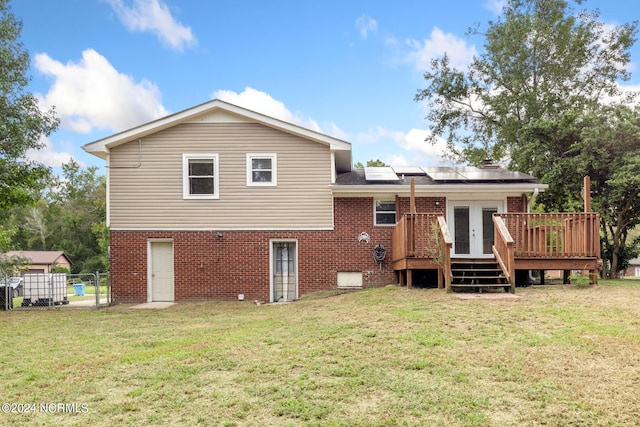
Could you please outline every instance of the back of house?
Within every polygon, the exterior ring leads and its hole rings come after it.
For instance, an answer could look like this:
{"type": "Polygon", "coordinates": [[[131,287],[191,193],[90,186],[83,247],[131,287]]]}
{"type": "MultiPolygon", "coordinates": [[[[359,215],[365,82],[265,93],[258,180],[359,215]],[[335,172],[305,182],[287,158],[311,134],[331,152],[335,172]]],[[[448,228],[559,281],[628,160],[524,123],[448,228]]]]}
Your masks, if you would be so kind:
{"type": "MultiPolygon", "coordinates": [[[[546,188],[529,175],[509,171],[488,163],[485,168],[414,167],[353,169],[350,143],[217,100],[212,101],[91,143],[83,148],[107,161],[108,225],[110,229],[110,254],[112,297],[114,303],[216,299],[248,299],[269,302],[292,301],[309,292],[339,288],[359,288],[398,283],[400,264],[394,261],[393,233],[401,219],[415,206],[415,211],[444,217],[455,241],[452,256],[490,257],[493,238],[492,214],[506,212],[525,212],[532,195],[546,188]]],[[[437,264],[427,262],[421,270],[437,270],[437,264]]],[[[425,272],[425,282],[433,279],[425,272]]]]}

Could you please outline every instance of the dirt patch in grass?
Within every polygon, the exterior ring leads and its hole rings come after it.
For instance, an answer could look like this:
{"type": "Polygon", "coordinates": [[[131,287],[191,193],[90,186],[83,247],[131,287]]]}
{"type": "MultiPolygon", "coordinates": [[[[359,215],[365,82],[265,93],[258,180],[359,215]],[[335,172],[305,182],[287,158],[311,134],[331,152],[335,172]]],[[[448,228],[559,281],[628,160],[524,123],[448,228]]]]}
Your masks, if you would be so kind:
{"type": "Polygon", "coordinates": [[[515,300],[522,298],[522,295],[518,295],[507,293],[467,293],[463,294],[459,294],[456,296],[460,299],[467,300],[515,300]]]}

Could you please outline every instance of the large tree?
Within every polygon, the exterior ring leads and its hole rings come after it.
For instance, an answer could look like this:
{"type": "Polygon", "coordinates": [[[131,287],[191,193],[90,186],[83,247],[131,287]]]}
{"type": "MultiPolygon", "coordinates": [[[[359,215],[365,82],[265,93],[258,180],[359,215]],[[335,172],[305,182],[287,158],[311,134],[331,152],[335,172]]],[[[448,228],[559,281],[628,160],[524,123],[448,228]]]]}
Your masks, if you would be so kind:
{"type": "Polygon", "coordinates": [[[47,167],[27,158],[26,154],[28,149],[38,149],[42,147],[42,138],[47,136],[57,129],[58,121],[53,110],[43,112],[38,106],[38,100],[26,90],[30,80],[28,73],[29,65],[29,55],[20,40],[22,22],[11,13],[8,0],[0,0],[0,212],[4,212],[12,206],[33,201],[39,196],[38,188],[42,188],[49,171],[47,167]]]}
{"type": "MultiPolygon", "coordinates": [[[[22,24],[10,11],[8,0],[0,0],[0,219],[7,214],[9,208],[36,200],[39,194],[38,188],[43,188],[49,169],[42,165],[27,158],[27,150],[41,148],[41,137],[47,136],[57,128],[58,122],[53,110],[42,112],[35,97],[26,90],[30,79],[28,75],[29,57],[20,40],[22,24]]],[[[6,257],[2,252],[6,250],[18,229],[6,228],[0,226],[0,273],[9,273],[12,267],[23,263],[24,259],[13,257],[6,257]]]]}
{"type": "Polygon", "coordinates": [[[464,70],[451,65],[448,56],[432,60],[431,67],[424,75],[428,85],[414,96],[417,101],[427,100],[429,106],[428,117],[433,137],[443,136],[448,140],[450,156],[459,161],[478,164],[485,158],[508,161],[513,168],[542,175],[555,155],[567,149],[553,134],[541,141],[535,140],[536,128],[547,122],[557,123],[598,110],[604,99],[621,95],[617,81],[628,79],[629,50],[635,41],[637,22],[613,27],[598,21],[598,10],[575,12],[567,0],[509,0],[497,21],[489,21],[487,29],[471,28],[470,34],[484,37],[484,51],[464,70]]]}
{"type": "Polygon", "coordinates": [[[606,120],[613,110],[622,117],[633,117],[633,110],[607,107],[617,101],[634,102],[636,94],[622,92],[618,83],[629,79],[630,48],[636,40],[638,22],[610,27],[599,20],[599,11],[575,11],[573,4],[581,5],[584,1],[544,0],[508,0],[502,15],[483,31],[478,27],[470,30],[471,34],[484,37],[484,51],[465,69],[458,69],[451,65],[448,56],[432,60],[430,69],[424,74],[428,86],[418,91],[415,100],[428,102],[428,117],[433,137],[442,136],[447,139],[450,157],[460,161],[478,165],[486,157],[506,162],[511,168],[532,173],[550,186],[538,199],[544,210],[574,210],[581,205],[580,185],[584,174],[594,175],[594,206],[601,214],[605,253],[612,267],[630,253],[625,239],[630,225],[637,222],[637,196],[631,190],[640,170],[636,167],[637,145],[619,143],[621,137],[632,141],[630,132],[636,132],[629,120],[606,120]],[[623,212],[616,209],[628,202],[632,205],[623,212]],[[594,153],[608,153],[608,161],[594,153]]]}
{"type": "Polygon", "coordinates": [[[601,214],[602,244],[604,258],[609,261],[607,274],[611,277],[617,277],[619,272],[628,266],[628,261],[638,255],[638,241],[629,238],[631,231],[640,224],[640,112],[623,106],[605,108],[601,113],[587,116],[579,122],[580,138],[569,151],[563,162],[566,166],[565,170],[575,170],[578,174],[591,176],[594,209],[601,214]]]}

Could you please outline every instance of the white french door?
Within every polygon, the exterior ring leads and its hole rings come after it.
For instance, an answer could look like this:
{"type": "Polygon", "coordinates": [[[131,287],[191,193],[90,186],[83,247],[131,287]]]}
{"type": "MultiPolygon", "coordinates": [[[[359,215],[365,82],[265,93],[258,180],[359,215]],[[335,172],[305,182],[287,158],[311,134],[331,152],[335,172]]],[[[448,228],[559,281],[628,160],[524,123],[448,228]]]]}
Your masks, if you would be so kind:
{"type": "Polygon", "coordinates": [[[500,201],[448,201],[449,210],[448,221],[453,241],[452,254],[453,257],[465,257],[476,258],[489,257],[493,256],[492,249],[494,238],[494,229],[492,217],[493,213],[502,212],[503,203],[500,201]]]}

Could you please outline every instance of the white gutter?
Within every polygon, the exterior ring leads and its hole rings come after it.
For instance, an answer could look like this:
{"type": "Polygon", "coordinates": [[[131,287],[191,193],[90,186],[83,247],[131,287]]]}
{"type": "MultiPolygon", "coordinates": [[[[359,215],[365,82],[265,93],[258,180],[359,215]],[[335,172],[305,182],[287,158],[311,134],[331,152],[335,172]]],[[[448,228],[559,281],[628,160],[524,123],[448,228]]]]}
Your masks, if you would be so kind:
{"type": "MultiPolygon", "coordinates": [[[[519,183],[509,184],[487,183],[465,183],[463,184],[450,184],[416,185],[415,188],[416,194],[431,194],[478,193],[489,194],[498,192],[527,193],[535,192],[536,196],[540,190],[544,191],[549,185],[536,183],[519,183]]],[[[410,185],[404,185],[383,184],[371,185],[338,185],[332,184],[330,187],[334,196],[338,197],[365,196],[363,195],[387,194],[391,193],[408,197],[410,193],[410,185]]]]}

